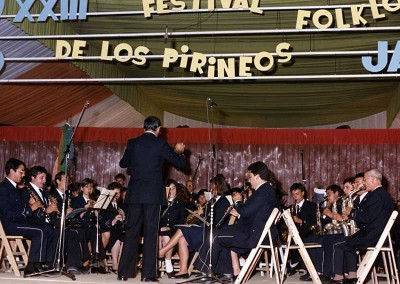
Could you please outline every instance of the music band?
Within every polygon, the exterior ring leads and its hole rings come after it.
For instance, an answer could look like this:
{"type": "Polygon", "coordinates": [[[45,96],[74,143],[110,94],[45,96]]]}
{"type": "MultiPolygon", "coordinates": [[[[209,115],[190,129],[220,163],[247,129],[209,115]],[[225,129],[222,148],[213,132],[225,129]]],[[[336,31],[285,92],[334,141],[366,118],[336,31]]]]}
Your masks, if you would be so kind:
{"type": "MultiPolygon", "coordinates": [[[[34,166],[28,169],[23,161],[13,158],[9,159],[4,167],[6,176],[0,186],[0,218],[6,234],[23,236],[31,241],[28,264],[23,272],[26,277],[57,265],[56,250],[60,234],[65,234],[65,244],[61,264],[70,273],[77,274],[114,272],[121,281],[136,277],[138,264],[141,257],[141,280],[147,282],[160,282],[159,263],[163,260],[167,278],[189,279],[188,264],[195,251],[200,253],[194,264],[195,268],[206,277],[211,271],[223,283],[233,283],[240,271],[239,258],[246,258],[252,248],[256,246],[269,216],[274,208],[289,209],[303,242],[315,242],[321,244],[321,248],[309,250],[310,257],[321,279],[330,283],[354,283],[357,279],[357,252],[361,252],[377,242],[394,208],[392,201],[382,184],[382,173],[377,169],[371,169],[343,180],[343,188],[335,183],[325,188],[325,195],[311,201],[307,199],[307,189],[303,183],[293,183],[289,191],[294,203],[288,206],[276,186],[276,182],[266,164],[260,161],[248,165],[245,181],[242,188],[231,188],[222,175],[218,174],[210,180],[210,187],[195,193],[193,181],[189,180],[185,185],[169,178],[164,184],[163,169],[165,161],[180,169],[186,166],[185,145],[179,142],[172,148],[164,139],[158,138],[161,128],[161,120],[150,115],[144,122],[144,134],[129,141],[120,163],[121,168],[130,168],[132,174],[126,189],[124,174],[118,174],[107,188],[115,192],[107,208],[96,209],[96,201],[101,193],[93,179],[85,178],[79,184],[79,194],[74,194],[74,184],[66,184],[67,178],[64,172],[57,173],[50,187],[48,183],[49,175],[43,166],[34,166]],[[175,250],[179,256],[179,271],[174,272],[172,257],[175,250]],[[62,208],[66,210],[66,227],[59,232],[62,208]],[[107,251],[112,255],[112,267],[108,268],[105,261],[107,251]]],[[[271,227],[274,244],[286,244],[288,228],[281,222],[271,227]]],[[[291,252],[287,274],[292,275],[305,267],[299,254],[291,252]]],[[[299,278],[303,281],[311,281],[311,276],[307,273],[299,278]]]]}

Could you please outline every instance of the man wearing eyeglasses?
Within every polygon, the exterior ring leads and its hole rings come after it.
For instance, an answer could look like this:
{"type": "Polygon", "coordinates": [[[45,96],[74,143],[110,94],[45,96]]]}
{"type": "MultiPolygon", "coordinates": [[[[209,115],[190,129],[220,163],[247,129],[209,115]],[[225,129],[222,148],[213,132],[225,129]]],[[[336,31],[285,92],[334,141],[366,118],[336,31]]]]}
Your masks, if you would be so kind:
{"type": "Polygon", "coordinates": [[[363,183],[367,192],[368,192],[358,206],[354,219],[359,229],[355,234],[338,240],[333,246],[334,252],[334,265],[333,270],[335,274],[333,281],[334,283],[357,282],[357,259],[356,250],[364,250],[371,246],[374,246],[379,239],[393,210],[393,205],[390,197],[382,185],[382,173],[376,169],[371,169],[364,173],[363,183]],[[344,272],[348,273],[347,279],[344,279],[344,272]]]}

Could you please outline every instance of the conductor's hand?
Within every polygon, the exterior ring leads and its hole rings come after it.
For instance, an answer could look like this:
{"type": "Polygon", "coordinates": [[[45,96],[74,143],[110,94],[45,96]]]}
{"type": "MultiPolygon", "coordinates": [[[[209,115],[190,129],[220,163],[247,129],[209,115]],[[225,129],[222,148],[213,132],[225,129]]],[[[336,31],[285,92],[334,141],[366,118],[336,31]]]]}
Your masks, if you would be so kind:
{"type": "Polygon", "coordinates": [[[185,144],[182,142],[178,142],[177,144],[176,142],[174,149],[176,153],[180,154],[184,153],[185,148],[185,144]]]}

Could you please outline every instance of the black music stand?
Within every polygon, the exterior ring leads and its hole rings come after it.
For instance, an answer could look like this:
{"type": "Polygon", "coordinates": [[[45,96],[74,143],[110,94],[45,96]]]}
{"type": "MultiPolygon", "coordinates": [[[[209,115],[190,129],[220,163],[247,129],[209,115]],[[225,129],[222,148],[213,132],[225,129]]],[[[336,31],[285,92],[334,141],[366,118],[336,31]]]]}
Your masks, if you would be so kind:
{"type": "Polygon", "coordinates": [[[98,214],[96,214],[96,244],[95,259],[97,260],[97,264],[99,261],[99,229],[100,231],[99,224],[99,214],[101,210],[108,210],[108,207],[113,198],[114,198],[115,192],[114,190],[109,190],[105,188],[101,187],[96,187],[100,190],[100,194],[96,202],[93,207],[89,210],[98,211],[98,214]]]}

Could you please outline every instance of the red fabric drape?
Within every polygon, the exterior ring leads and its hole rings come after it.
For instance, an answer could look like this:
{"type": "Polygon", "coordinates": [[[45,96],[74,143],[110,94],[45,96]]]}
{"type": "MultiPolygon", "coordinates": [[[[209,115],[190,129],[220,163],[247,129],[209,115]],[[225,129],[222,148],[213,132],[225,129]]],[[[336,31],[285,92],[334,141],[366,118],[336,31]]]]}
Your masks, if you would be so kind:
{"type": "MultiPolygon", "coordinates": [[[[315,130],[289,129],[236,129],[216,128],[214,131],[214,140],[215,144],[235,144],[239,145],[254,144],[262,145],[267,144],[313,145],[364,145],[387,144],[400,144],[400,129],[368,129],[370,130],[352,129],[315,130]]],[[[30,142],[41,141],[54,142],[60,140],[61,133],[61,129],[56,127],[0,127],[0,140],[7,141],[13,141],[30,142]]],[[[130,138],[138,136],[143,133],[143,129],[136,128],[132,129],[122,128],[96,128],[82,127],[77,130],[74,142],[91,142],[98,141],[110,143],[124,143],[130,138]]],[[[170,143],[181,141],[188,143],[210,143],[212,139],[212,135],[210,130],[205,128],[169,128],[162,131],[162,136],[166,137],[170,143]]]]}
{"type": "MultiPolygon", "coordinates": [[[[341,185],[345,178],[370,168],[379,168],[387,179],[389,192],[394,200],[399,200],[400,169],[398,165],[400,158],[400,130],[302,130],[236,129],[215,129],[216,156],[213,172],[211,168],[210,149],[208,129],[187,129],[167,129],[163,130],[171,144],[178,141],[185,141],[187,151],[187,168],[183,173],[171,168],[166,171],[166,177],[171,177],[182,183],[193,176],[200,159],[199,169],[194,180],[197,188],[205,188],[212,172],[224,174],[232,187],[242,186],[247,166],[256,160],[265,162],[281,184],[283,192],[287,192],[293,182],[301,182],[304,174],[310,198],[314,187],[320,186],[325,187],[334,183],[341,185]],[[302,172],[301,157],[300,153],[304,153],[304,172],[302,172]]],[[[80,128],[74,140],[75,159],[76,169],[74,179],[79,181],[87,177],[95,179],[99,185],[107,186],[118,172],[126,173],[126,169],[120,169],[119,162],[125,149],[127,139],[140,135],[144,130],[137,129],[80,128]]],[[[0,127],[0,168],[4,167],[5,162],[12,157],[21,159],[30,167],[43,164],[50,172],[53,168],[58,154],[58,147],[61,136],[61,129],[54,127],[0,127]]],[[[0,173],[0,180],[4,177],[3,169],[0,173]]]]}

